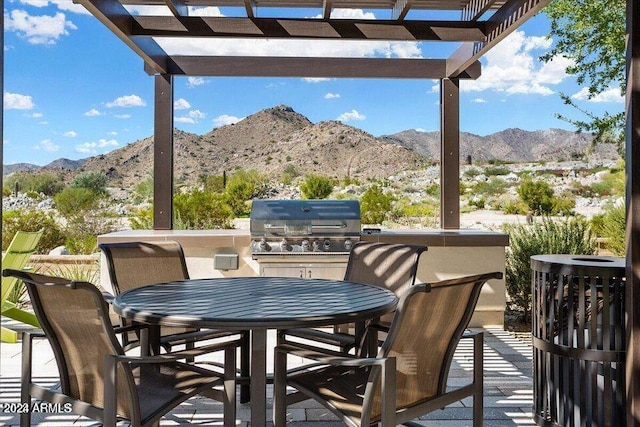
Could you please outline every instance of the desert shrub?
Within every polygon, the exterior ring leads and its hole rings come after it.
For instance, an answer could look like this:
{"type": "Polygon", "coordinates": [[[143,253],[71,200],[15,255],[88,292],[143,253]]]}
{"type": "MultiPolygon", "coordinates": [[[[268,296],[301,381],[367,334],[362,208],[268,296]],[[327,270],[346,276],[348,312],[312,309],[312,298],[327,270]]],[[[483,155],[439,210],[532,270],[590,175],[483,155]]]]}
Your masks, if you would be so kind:
{"type": "Polygon", "coordinates": [[[289,163],[284,168],[281,180],[283,184],[288,185],[292,183],[295,178],[299,176],[299,173],[296,168],[294,164],[289,163]]]}
{"type": "Polygon", "coordinates": [[[496,177],[492,177],[489,181],[481,182],[476,185],[474,189],[474,193],[477,194],[492,196],[503,194],[509,186],[503,179],[496,177]]]}
{"type": "Polygon", "coordinates": [[[603,214],[592,219],[592,227],[597,236],[605,238],[605,247],[615,255],[620,256],[624,256],[626,252],[626,212],[624,202],[617,204],[612,204],[605,207],[603,214]]]}
{"type": "Polygon", "coordinates": [[[553,208],[553,199],[554,191],[546,181],[535,181],[526,177],[517,188],[517,192],[521,199],[528,207],[532,211],[537,214],[547,214],[552,212],[553,208]]]}
{"type": "Polygon", "coordinates": [[[152,201],[153,197],[154,187],[154,182],[152,177],[148,177],[134,186],[133,199],[134,203],[141,203],[148,202],[152,201]]]}
{"type": "Polygon", "coordinates": [[[589,188],[591,193],[595,195],[606,196],[624,196],[625,192],[625,176],[624,171],[607,172],[602,178],[601,181],[591,184],[589,188]]]}
{"type": "Polygon", "coordinates": [[[484,170],[484,175],[489,176],[495,176],[506,175],[510,173],[510,169],[508,167],[504,166],[486,166],[484,170]]]}
{"type": "Polygon", "coordinates": [[[3,187],[2,190],[2,197],[6,197],[10,196],[13,192],[9,188],[5,187],[3,187]]]}
{"type": "Polygon", "coordinates": [[[249,210],[249,206],[246,202],[261,195],[264,191],[266,187],[266,181],[264,177],[259,174],[256,170],[250,170],[246,171],[242,169],[237,171],[227,180],[224,199],[225,203],[232,209],[234,214],[239,215],[246,215],[249,210]]]}
{"type": "Polygon", "coordinates": [[[199,177],[199,180],[203,187],[204,191],[218,193],[224,192],[226,183],[226,175],[208,175],[204,174],[199,177]]]}
{"type": "Polygon", "coordinates": [[[556,221],[544,216],[541,221],[537,221],[532,224],[504,225],[505,232],[509,234],[510,245],[507,251],[506,266],[506,289],[512,303],[523,311],[525,318],[529,319],[531,308],[531,275],[530,256],[544,254],[576,254],[587,255],[594,254],[596,250],[596,242],[588,223],[578,218],[569,218],[565,220],[556,221]]]}
{"type": "Polygon", "coordinates": [[[467,203],[469,207],[472,207],[478,209],[484,209],[487,203],[486,199],[483,197],[473,197],[469,199],[467,203]]]}
{"type": "Polygon", "coordinates": [[[481,174],[482,173],[479,169],[475,167],[472,167],[467,169],[463,172],[464,177],[473,178],[481,174]]]}
{"type": "Polygon", "coordinates": [[[153,229],[153,208],[136,208],[132,209],[128,217],[131,228],[135,230],[149,230],[153,229]]]}
{"type": "Polygon", "coordinates": [[[552,210],[552,214],[565,216],[572,215],[575,207],[575,198],[572,194],[568,193],[564,193],[559,196],[552,199],[553,205],[552,210]]]}
{"type": "Polygon", "coordinates": [[[53,200],[55,208],[65,217],[69,217],[81,214],[83,211],[92,210],[98,209],[102,196],[88,188],[68,187],[54,196],[53,200]]]}
{"type": "Polygon", "coordinates": [[[64,235],[60,226],[58,225],[50,214],[39,210],[12,210],[2,212],[2,249],[6,250],[17,230],[31,232],[43,229],[44,231],[37,247],[37,253],[45,254],[64,243],[64,235]]]}
{"type": "Polygon", "coordinates": [[[178,194],[174,196],[174,229],[215,229],[232,228],[231,220],[233,217],[233,210],[225,201],[223,195],[198,190],[188,193],[178,194]]]}
{"type": "Polygon", "coordinates": [[[38,193],[42,193],[48,196],[53,196],[62,190],[65,186],[61,178],[53,173],[43,172],[20,172],[18,173],[14,173],[4,179],[4,185],[12,191],[14,191],[17,183],[18,189],[21,192],[33,191],[38,193]]]}
{"type": "Polygon", "coordinates": [[[300,187],[303,199],[325,199],[333,192],[333,185],[330,179],[326,177],[312,174],[313,175],[307,175],[304,182],[300,187]]]}
{"type": "Polygon", "coordinates": [[[74,188],[78,188],[87,189],[99,195],[106,195],[107,193],[106,187],[108,178],[104,173],[93,171],[89,171],[85,172],[82,172],[75,176],[71,183],[70,183],[69,187],[74,188]]]}
{"type": "Polygon", "coordinates": [[[91,254],[97,252],[97,236],[119,230],[118,221],[114,214],[110,215],[103,211],[99,210],[86,210],[78,214],[67,217],[67,221],[64,230],[65,239],[64,244],[71,254],[91,254]]]}
{"type": "Polygon", "coordinates": [[[374,184],[365,191],[362,196],[360,201],[361,207],[361,219],[364,224],[380,224],[391,214],[392,204],[394,197],[390,192],[384,193],[378,185],[374,184]]]}
{"type": "Polygon", "coordinates": [[[425,193],[430,196],[435,197],[439,197],[440,195],[440,185],[435,183],[431,184],[430,184],[425,187],[425,193]]]}

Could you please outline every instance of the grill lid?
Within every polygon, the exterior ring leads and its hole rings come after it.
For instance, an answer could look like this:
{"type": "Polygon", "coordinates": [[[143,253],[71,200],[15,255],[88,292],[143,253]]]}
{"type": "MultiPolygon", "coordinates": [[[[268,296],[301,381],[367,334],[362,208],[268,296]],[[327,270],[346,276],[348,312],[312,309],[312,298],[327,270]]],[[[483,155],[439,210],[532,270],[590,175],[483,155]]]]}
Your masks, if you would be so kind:
{"type": "Polygon", "coordinates": [[[323,235],[360,235],[360,206],[358,200],[253,200],[250,218],[250,231],[252,236],[300,236],[323,235]]]}

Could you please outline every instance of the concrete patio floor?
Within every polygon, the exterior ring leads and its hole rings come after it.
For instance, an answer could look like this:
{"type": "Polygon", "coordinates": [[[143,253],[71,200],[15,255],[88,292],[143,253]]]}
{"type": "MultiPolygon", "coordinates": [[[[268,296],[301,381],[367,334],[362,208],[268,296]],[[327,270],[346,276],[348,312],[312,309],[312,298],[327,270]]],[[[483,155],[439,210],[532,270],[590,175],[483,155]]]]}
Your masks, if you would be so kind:
{"type": "MultiPolygon", "coordinates": [[[[486,328],[485,333],[484,426],[534,426],[531,416],[532,396],[532,352],[530,340],[527,336],[516,337],[499,328],[486,328]]],[[[221,426],[221,404],[207,398],[195,397],[177,407],[162,420],[160,426],[185,425],[221,426]]],[[[0,401],[3,409],[5,402],[19,402],[21,345],[2,343],[0,350],[0,401]]],[[[308,400],[287,408],[291,427],[330,427],[343,425],[329,412],[313,401],[308,400]]],[[[445,427],[472,426],[472,400],[469,398],[415,420],[425,427],[445,427]]],[[[57,368],[48,342],[39,340],[34,349],[34,377],[39,383],[52,385],[57,383],[57,368]]],[[[471,340],[463,340],[457,349],[450,375],[449,384],[453,386],[469,382],[471,377],[472,357],[471,340]]],[[[66,413],[35,413],[31,425],[46,426],[83,426],[98,425],[95,421],[66,413]]],[[[1,410],[0,415],[0,426],[19,426],[19,415],[1,410]]],[[[237,416],[239,426],[249,426],[249,404],[239,404],[237,416]]],[[[274,334],[269,334],[269,340],[273,343],[275,339],[274,334]]],[[[268,418],[272,417],[269,410],[268,418]]]]}

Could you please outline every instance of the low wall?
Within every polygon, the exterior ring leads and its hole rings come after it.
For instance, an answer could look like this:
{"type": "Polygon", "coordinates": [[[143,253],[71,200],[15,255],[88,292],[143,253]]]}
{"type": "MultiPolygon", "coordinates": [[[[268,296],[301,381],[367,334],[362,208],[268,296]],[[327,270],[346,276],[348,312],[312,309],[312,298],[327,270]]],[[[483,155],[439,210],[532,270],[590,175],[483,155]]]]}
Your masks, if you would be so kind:
{"type": "MultiPolygon", "coordinates": [[[[470,274],[498,271],[505,273],[505,248],[508,244],[508,236],[502,233],[486,232],[474,230],[393,230],[362,236],[362,240],[425,245],[428,249],[421,258],[418,271],[418,282],[430,282],[470,274]]],[[[129,230],[102,235],[98,236],[98,243],[108,243],[130,241],[162,241],[171,240],[179,242],[184,250],[190,277],[195,278],[233,276],[259,276],[259,264],[251,258],[250,247],[251,238],[248,230],[129,230]],[[213,261],[215,254],[238,253],[238,270],[215,270],[213,261]]],[[[483,287],[477,308],[471,321],[471,326],[503,326],[506,301],[505,283],[504,279],[491,281],[483,287]]],[[[106,289],[110,289],[106,262],[102,254],[100,265],[100,283],[106,289]]]]}

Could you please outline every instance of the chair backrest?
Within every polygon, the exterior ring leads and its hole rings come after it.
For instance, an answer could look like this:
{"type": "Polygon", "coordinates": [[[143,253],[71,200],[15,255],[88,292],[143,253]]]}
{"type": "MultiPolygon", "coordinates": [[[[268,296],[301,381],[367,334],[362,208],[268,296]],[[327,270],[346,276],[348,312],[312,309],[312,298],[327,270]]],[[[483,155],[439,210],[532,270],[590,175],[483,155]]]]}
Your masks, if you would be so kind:
{"type": "Polygon", "coordinates": [[[131,242],[100,244],[99,248],[104,252],[107,260],[110,278],[113,289],[116,294],[142,286],[173,281],[189,279],[184,253],[180,244],[172,241],[164,242],[131,242]]]}
{"type": "Polygon", "coordinates": [[[426,246],[420,246],[371,242],[358,242],[351,250],[345,275],[346,281],[368,284],[383,287],[393,291],[400,296],[404,290],[415,283],[419,258],[422,253],[427,250],[426,246]]]}
{"type": "MultiPolygon", "coordinates": [[[[108,354],[125,354],[117,339],[108,317],[108,307],[100,291],[92,283],[71,281],[67,279],[14,270],[3,270],[3,276],[13,276],[25,282],[37,318],[53,350],[60,375],[62,393],[100,408],[104,408],[104,357],[108,354]]],[[[120,366],[118,372],[118,414],[132,420],[133,402],[139,401],[131,371],[120,366]]],[[[135,410],[139,415],[139,408],[135,405],[135,410]]]]}
{"type": "MultiPolygon", "coordinates": [[[[411,287],[402,295],[387,337],[380,350],[379,357],[396,357],[397,374],[397,409],[407,408],[431,398],[445,393],[448,374],[455,350],[472,316],[483,284],[489,280],[501,278],[503,273],[496,272],[469,276],[428,284],[418,284],[411,287]]],[[[373,413],[380,407],[379,387],[373,397],[373,413]]],[[[372,413],[372,419],[378,415],[372,413]]]]}
{"type": "MultiPolygon", "coordinates": [[[[43,230],[32,232],[17,231],[2,258],[2,269],[11,269],[20,270],[24,269],[31,255],[36,251],[37,245],[43,234],[43,230]]],[[[18,281],[15,277],[2,277],[1,288],[1,303],[5,303],[4,302],[18,281]]]]}

